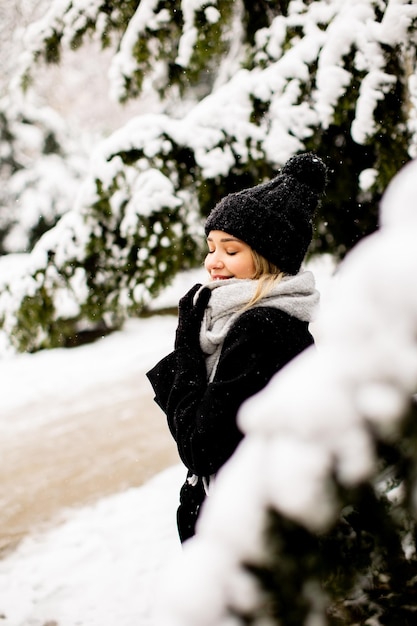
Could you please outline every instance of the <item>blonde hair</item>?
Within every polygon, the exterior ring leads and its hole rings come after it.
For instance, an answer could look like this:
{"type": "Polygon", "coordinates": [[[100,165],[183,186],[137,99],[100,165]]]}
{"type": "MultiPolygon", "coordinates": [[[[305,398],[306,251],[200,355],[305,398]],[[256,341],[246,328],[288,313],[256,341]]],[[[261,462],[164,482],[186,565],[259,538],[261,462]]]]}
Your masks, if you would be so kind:
{"type": "Polygon", "coordinates": [[[255,272],[252,278],[258,281],[257,289],[251,299],[245,307],[246,309],[254,305],[268,293],[272,289],[274,285],[279,283],[285,275],[278,267],[255,251],[256,250],[251,249],[255,267],[255,272]]]}

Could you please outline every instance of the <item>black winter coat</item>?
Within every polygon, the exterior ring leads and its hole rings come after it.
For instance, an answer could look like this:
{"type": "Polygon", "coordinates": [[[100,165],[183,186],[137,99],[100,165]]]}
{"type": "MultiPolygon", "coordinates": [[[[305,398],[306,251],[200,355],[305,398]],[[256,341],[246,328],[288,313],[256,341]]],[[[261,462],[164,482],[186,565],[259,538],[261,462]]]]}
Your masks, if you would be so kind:
{"type": "MultiPolygon", "coordinates": [[[[147,375],[155,391],[155,400],[166,414],[170,430],[177,444],[179,455],[189,471],[188,476],[207,477],[217,472],[233,453],[243,436],[237,424],[237,413],[242,403],[263,388],[275,374],[294,357],[314,342],[308,328],[308,324],[278,309],[269,307],[255,307],[242,313],[226,335],[213,381],[208,383],[204,356],[201,350],[191,352],[177,349],[159,362],[147,375]]],[[[200,507],[206,496],[201,477],[195,487],[186,481],[181,491],[177,520],[180,537],[182,541],[193,535],[200,507]]]]}

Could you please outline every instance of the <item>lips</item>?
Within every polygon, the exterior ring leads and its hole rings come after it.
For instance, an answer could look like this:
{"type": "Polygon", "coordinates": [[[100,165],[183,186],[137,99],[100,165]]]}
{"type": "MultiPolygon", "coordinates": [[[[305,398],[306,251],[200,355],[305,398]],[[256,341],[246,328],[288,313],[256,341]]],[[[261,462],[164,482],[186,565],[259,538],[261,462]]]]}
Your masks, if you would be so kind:
{"type": "Polygon", "coordinates": [[[230,276],[226,276],[216,275],[211,276],[212,280],[226,280],[232,277],[230,276]]]}

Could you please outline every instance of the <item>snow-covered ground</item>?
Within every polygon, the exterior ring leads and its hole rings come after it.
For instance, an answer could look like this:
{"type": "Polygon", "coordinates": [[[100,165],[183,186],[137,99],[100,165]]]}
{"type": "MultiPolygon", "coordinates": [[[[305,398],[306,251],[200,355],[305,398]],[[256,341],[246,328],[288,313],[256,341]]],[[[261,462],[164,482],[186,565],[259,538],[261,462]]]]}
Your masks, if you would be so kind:
{"type": "Polygon", "coordinates": [[[0,621],[7,626],[40,626],[57,623],[61,626],[147,626],[153,623],[152,612],[161,571],[181,550],[177,537],[175,519],[179,486],[184,477],[184,470],[180,465],[160,473],[143,487],[101,500],[95,505],[69,514],[66,522],[50,531],[27,538],[14,553],[0,562],[0,621]]]}

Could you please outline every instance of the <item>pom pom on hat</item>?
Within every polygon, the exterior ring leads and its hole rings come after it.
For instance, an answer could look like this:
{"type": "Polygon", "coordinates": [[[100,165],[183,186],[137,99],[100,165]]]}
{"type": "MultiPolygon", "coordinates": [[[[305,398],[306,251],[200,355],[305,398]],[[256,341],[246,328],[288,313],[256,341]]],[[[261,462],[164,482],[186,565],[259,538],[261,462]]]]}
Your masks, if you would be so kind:
{"type": "Polygon", "coordinates": [[[312,221],[321,195],[325,188],[327,180],[327,168],[321,159],[312,153],[304,153],[290,158],[276,177],[270,181],[242,191],[230,194],[221,200],[213,209],[207,218],[205,230],[207,236],[211,230],[221,230],[243,241],[285,273],[296,274],[299,270],[312,238],[312,221]]]}
{"type": "Polygon", "coordinates": [[[283,167],[281,171],[281,175],[290,175],[297,179],[301,183],[310,187],[320,193],[324,191],[327,180],[327,169],[322,160],[311,153],[305,153],[290,158],[283,167]]]}

